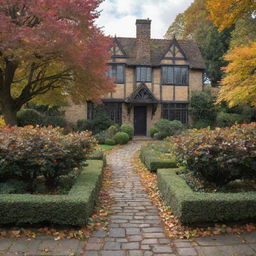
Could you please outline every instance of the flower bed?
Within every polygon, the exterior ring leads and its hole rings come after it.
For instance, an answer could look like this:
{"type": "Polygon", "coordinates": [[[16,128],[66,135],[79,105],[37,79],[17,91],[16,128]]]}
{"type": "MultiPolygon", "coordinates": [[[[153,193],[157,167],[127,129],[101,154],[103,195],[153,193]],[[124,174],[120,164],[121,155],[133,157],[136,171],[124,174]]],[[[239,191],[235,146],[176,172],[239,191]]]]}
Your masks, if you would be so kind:
{"type": "Polygon", "coordinates": [[[83,168],[75,183],[67,195],[42,195],[20,194],[4,194],[0,195],[0,224],[21,224],[26,223],[31,224],[40,223],[44,223],[80,226],[85,224],[92,213],[100,186],[103,167],[103,161],[99,160],[88,160],[88,166],[83,168]]]}
{"type": "Polygon", "coordinates": [[[234,193],[213,193],[193,192],[181,176],[177,175],[177,172],[181,169],[159,169],[157,175],[158,187],[162,196],[166,203],[171,207],[172,211],[180,220],[183,224],[189,224],[215,222],[222,222],[226,221],[230,222],[234,221],[255,220],[256,218],[256,192],[234,193]]]}
{"type": "Polygon", "coordinates": [[[171,143],[159,142],[155,142],[143,147],[140,152],[140,158],[141,160],[146,166],[150,171],[155,171],[160,168],[173,168],[177,167],[176,159],[173,155],[171,151],[172,150],[170,144],[171,143]]]}

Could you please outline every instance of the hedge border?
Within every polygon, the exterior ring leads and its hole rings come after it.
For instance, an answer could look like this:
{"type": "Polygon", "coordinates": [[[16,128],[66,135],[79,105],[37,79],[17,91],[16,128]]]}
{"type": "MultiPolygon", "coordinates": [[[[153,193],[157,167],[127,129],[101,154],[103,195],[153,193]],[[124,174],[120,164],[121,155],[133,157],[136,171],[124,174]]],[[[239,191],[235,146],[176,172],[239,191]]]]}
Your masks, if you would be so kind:
{"type": "Polygon", "coordinates": [[[157,171],[157,169],[166,168],[176,168],[177,166],[176,160],[174,157],[169,159],[163,159],[159,156],[158,155],[162,153],[158,152],[152,149],[148,149],[146,145],[145,147],[141,149],[140,154],[140,158],[141,160],[150,171],[157,171]]]}
{"type": "Polygon", "coordinates": [[[24,224],[47,223],[65,225],[81,226],[85,224],[93,211],[99,189],[100,189],[103,166],[103,161],[99,160],[87,160],[88,166],[84,167],[84,168],[70,191],[67,195],[42,195],[16,194],[0,195],[0,224],[24,224]]]}
{"type": "Polygon", "coordinates": [[[183,178],[176,174],[182,168],[177,168],[175,169],[159,169],[157,172],[157,179],[158,187],[163,198],[167,205],[171,207],[174,214],[179,218],[182,223],[187,224],[218,222],[228,222],[235,221],[256,220],[256,192],[230,193],[210,193],[196,192],[192,191],[183,178]]]}

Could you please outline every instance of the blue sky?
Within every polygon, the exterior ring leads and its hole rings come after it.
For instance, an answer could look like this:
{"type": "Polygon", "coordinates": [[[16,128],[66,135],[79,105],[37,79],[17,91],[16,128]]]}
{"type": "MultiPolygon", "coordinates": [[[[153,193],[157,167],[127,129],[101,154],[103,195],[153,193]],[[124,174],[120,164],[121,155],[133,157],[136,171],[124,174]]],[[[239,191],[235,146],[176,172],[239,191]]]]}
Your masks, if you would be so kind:
{"type": "Polygon", "coordinates": [[[96,22],[98,26],[102,27],[102,28],[106,35],[114,36],[114,35],[126,37],[135,37],[135,22],[137,18],[148,18],[152,20],[152,38],[162,38],[169,26],[174,20],[177,15],[187,9],[194,0],[105,0],[100,6],[101,14],[100,18],[96,22]]]}

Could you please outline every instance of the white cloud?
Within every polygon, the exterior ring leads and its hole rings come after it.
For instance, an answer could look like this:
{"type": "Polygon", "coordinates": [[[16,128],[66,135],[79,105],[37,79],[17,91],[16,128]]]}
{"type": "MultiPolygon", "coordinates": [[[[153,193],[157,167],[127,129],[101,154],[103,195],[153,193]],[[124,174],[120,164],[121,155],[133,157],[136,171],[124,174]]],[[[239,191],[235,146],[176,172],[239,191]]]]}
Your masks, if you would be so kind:
{"type": "Polygon", "coordinates": [[[114,36],[114,35],[126,37],[135,37],[135,23],[136,19],[141,18],[148,18],[152,20],[152,38],[162,38],[169,26],[174,20],[177,15],[187,9],[194,0],[106,0],[101,4],[100,9],[102,12],[100,17],[96,22],[98,26],[103,27],[103,31],[108,35],[114,36]]]}

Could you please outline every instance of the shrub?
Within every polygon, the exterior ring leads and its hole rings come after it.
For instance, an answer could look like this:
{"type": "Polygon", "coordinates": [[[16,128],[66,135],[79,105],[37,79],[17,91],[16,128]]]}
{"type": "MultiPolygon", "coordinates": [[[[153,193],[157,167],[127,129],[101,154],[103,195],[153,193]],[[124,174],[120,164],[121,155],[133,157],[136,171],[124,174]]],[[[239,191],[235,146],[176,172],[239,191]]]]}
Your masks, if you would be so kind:
{"type": "Polygon", "coordinates": [[[43,175],[46,180],[47,187],[54,187],[61,175],[65,175],[71,172],[76,167],[81,167],[89,154],[90,154],[96,143],[96,140],[89,135],[91,134],[86,132],[76,133],[71,133],[67,135],[63,135],[60,129],[46,128],[35,128],[26,127],[22,128],[11,128],[1,129],[0,134],[0,179],[7,176],[17,178],[27,182],[31,190],[33,191],[34,182],[37,177],[43,175]]]}
{"type": "Polygon", "coordinates": [[[195,123],[194,123],[193,127],[197,129],[201,129],[209,127],[212,125],[209,121],[204,120],[200,120],[198,121],[195,123]]]}
{"type": "Polygon", "coordinates": [[[87,131],[85,130],[91,131],[92,129],[92,127],[93,125],[91,120],[80,119],[82,120],[78,120],[77,123],[77,127],[78,131],[87,131]]]}
{"type": "Polygon", "coordinates": [[[117,144],[127,144],[129,140],[129,135],[127,133],[123,132],[119,132],[115,134],[113,138],[117,144]]]}
{"type": "Polygon", "coordinates": [[[128,134],[130,140],[131,139],[132,139],[134,135],[134,129],[131,125],[127,125],[123,124],[121,127],[121,132],[124,132],[128,134]]]}
{"type": "Polygon", "coordinates": [[[116,143],[114,139],[106,139],[105,142],[106,145],[116,145],[116,143]]]}
{"type": "Polygon", "coordinates": [[[150,171],[157,171],[157,169],[164,168],[173,168],[177,167],[177,162],[172,152],[172,148],[170,143],[162,142],[157,142],[145,146],[141,148],[140,154],[140,158],[141,160],[150,171]]]}
{"type": "Polygon", "coordinates": [[[214,104],[214,99],[211,94],[210,90],[206,91],[203,91],[193,92],[190,100],[189,107],[189,112],[194,122],[201,121],[207,122],[208,123],[212,125],[215,121],[216,117],[216,107],[214,104]]]}
{"type": "Polygon", "coordinates": [[[0,183],[0,194],[5,194],[20,193],[24,193],[26,190],[26,183],[25,183],[22,181],[13,179],[9,179],[9,180],[0,183]]]}
{"type": "Polygon", "coordinates": [[[99,144],[104,144],[106,139],[113,137],[111,136],[110,135],[106,129],[105,131],[103,131],[93,136],[97,139],[97,140],[99,144]]]}
{"type": "Polygon", "coordinates": [[[46,116],[42,118],[44,119],[43,120],[42,125],[47,126],[59,127],[63,128],[66,127],[66,121],[64,117],[62,116],[46,116]]]}
{"type": "Polygon", "coordinates": [[[239,123],[241,121],[242,117],[241,115],[233,113],[227,113],[222,111],[217,114],[216,122],[216,126],[219,127],[229,127],[236,123],[239,123]]]}
{"type": "Polygon", "coordinates": [[[113,137],[116,133],[120,131],[120,127],[117,125],[112,125],[107,129],[107,133],[109,137],[113,137]]]}
{"type": "Polygon", "coordinates": [[[182,123],[181,122],[177,120],[171,121],[164,119],[162,119],[158,121],[154,124],[154,127],[157,131],[154,135],[155,138],[159,139],[163,139],[169,136],[172,136],[181,132],[183,127],[182,123]]]}
{"type": "Polygon", "coordinates": [[[41,114],[37,111],[33,109],[25,109],[18,111],[17,116],[17,122],[18,126],[23,126],[21,127],[28,125],[32,125],[34,126],[38,125],[42,125],[43,123],[44,118],[42,114],[41,114]]]}
{"type": "Polygon", "coordinates": [[[92,130],[90,130],[94,133],[92,134],[96,134],[107,129],[112,125],[114,124],[112,120],[110,119],[108,114],[105,109],[104,106],[100,105],[99,105],[95,107],[94,108],[92,124],[92,130]]]}
{"type": "Polygon", "coordinates": [[[176,156],[187,166],[187,168],[196,174],[202,175],[205,179],[218,185],[224,185],[233,180],[247,178],[256,178],[256,157],[255,153],[256,145],[256,123],[250,123],[252,124],[236,125],[229,128],[217,128],[213,130],[204,129],[200,130],[193,130],[185,136],[178,136],[174,138],[169,138],[174,144],[176,156]]]}
{"type": "Polygon", "coordinates": [[[153,139],[154,136],[158,131],[155,127],[151,127],[150,130],[150,135],[153,139]]]}

